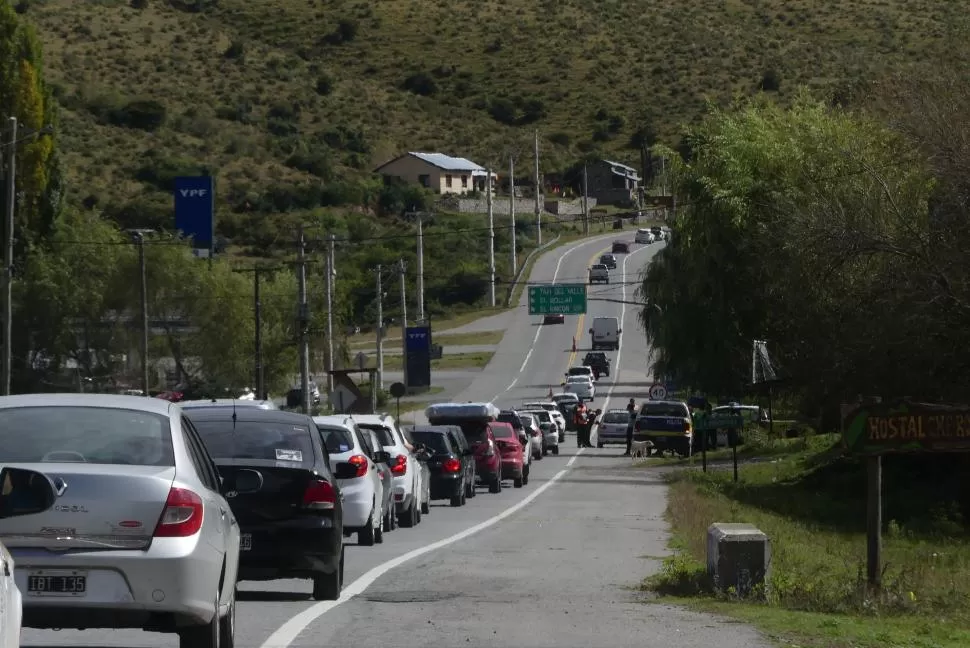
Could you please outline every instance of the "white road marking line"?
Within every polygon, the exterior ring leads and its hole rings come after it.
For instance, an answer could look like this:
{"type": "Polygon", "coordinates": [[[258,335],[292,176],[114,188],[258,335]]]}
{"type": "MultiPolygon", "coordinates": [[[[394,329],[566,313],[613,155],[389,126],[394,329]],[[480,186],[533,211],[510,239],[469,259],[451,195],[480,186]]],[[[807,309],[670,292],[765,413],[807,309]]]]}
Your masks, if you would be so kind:
{"type": "Polygon", "coordinates": [[[573,457],[565,469],[558,472],[546,483],[542,485],[521,501],[493,517],[454,535],[403,554],[371,569],[344,588],[339,599],[335,601],[322,601],[314,604],[291,618],[262,643],[260,648],[288,648],[307,627],[327,612],[361,594],[379,578],[396,567],[428,553],[455,543],[490,527],[521,510],[550,488],[568,472],[568,467],[577,457],[573,457]]]}
{"type": "MultiPolygon", "coordinates": [[[[584,241],[572,247],[571,247],[564,253],[560,257],[557,262],[552,281],[552,283],[556,283],[563,262],[572,252],[584,245],[588,241],[584,241]]],[[[520,375],[524,371],[544,327],[538,326],[533,341],[526,356],[524,361],[519,370],[520,375]]],[[[517,377],[510,385],[491,398],[489,402],[494,402],[507,393],[517,384],[517,377]]]]}

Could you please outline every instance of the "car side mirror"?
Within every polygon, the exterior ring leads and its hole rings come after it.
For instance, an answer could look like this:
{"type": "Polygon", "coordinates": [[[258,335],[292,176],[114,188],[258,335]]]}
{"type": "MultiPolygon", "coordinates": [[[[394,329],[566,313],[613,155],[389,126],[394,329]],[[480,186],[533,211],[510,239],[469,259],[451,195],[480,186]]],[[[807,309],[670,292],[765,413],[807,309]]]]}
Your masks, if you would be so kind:
{"type": "Polygon", "coordinates": [[[339,462],[334,469],[334,477],[339,480],[352,479],[357,477],[358,467],[354,464],[347,462],[339,462]]]}
{"type": "Polygon", "coordinates": [[[389,463],[391,459],[389,452],[385,451],[376,451],[374,455],[373,461],[377,463],[389,463]]]}
{"type": "Polygon", "coordinates": [[[41,513],[51,509],[59,495],[63,493],[67,486],[62,479],[58,479],[59,486],[47,475],[33,470],[7,467],[0,470],[0,484],[2,488],[0,492],[0,519],[4,519],[41,513]]]}

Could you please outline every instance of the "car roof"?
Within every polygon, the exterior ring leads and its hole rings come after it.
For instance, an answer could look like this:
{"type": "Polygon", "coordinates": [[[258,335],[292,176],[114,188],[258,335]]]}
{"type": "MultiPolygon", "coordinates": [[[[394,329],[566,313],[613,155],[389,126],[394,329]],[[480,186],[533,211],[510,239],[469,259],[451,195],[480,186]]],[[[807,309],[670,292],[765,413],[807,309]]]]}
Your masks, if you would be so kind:
{"type": "Polygon", "coordinates": [[[112,394],[44,393],[46,394],[28,394],[5,396],[0,397],[0,408],[64,406],[69,407],[98,407],[103,408],[126,409],[163,415],[169,415],[177,404],[164,399],[143,396],[112,394]]]}
{"type": "Polygon", "coordinates": [[[676,400],[649,400],[644,402],[641,406],[645,406],[653,404],[664,405],[683,405],[684,407],[688,407],[686,401],[676,400]]]}
{"type": "Polygon", "coordinates": [[[283,410],[268,410],[254,407],[240,408],[230,412],[228,408],[220,407],[216,408],[194,408],[186,411],[186,415],[193,421],[203,421],[227,419],[231,420],[234,414],[237,421],[290,423],[298,425],[305,425],[313,420],[308,415],[296,412],[291,412],[283,410]]]}
{"type": "Polygon", "coordinates": [[[348,415],[324,415],[311,417],[315,424],[320,425],[327,425],[341,427],[346,429],[349,431],[353,431],[353,426],[354,420],[348,415]]]}
{"type": "Polygon", "coordinates": [[[245,407],[267,409],[279,409],[272,401],[266,400],[257,400],[224,398],[214,399],[198,399],[178,401],[179,406],[185,408],[212,407],[245,407]]]}
{"type": "Polygon", "coordinates": [[[352,420],[359,424],[372,425],[393,426],[395,422],[393,417],[387,413],[383,413],[379,414],[358,414],[348,415],[352,420]]]}
{"type": "Polygon", "coordinates": [[[418,432],[433,433],[445,435],[451,432],[460,432],[460,427],[452,425],[416,425],[406,428],[411,432],[418,432]]]}

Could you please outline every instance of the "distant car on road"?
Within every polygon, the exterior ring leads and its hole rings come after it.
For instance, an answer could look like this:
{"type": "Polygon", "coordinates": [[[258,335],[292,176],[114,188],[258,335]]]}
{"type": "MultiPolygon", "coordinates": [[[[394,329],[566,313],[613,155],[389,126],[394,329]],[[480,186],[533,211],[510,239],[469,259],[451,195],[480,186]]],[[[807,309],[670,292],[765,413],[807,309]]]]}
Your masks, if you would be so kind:
{"type": "Polygon", "coordinates": [[[636,232],[635,237],[635,243],[640,244],[649,244],[654,242],[655,236],[651,230],[646,228],[641,228],[636,232]]]}
{"type": "Polygon", "coordinates": [[[605,265],[611,270],[617,268],[617,260],[614,254],[605,254],[600,257],[599,263],[605,265]]]}
{"type": "Polygon", "coordinates": [[[576,394],[579,399],[585,401],[592,401],[595,397],[595,388],[591,379],[587,376],[578,375],[568,376],[564,386],[564,391],[576,394]]]}
{"type": "Polygon", "coordinates": [[[632,421],[630,412],[624,409],[610,409],[603,414],[600,420],[597,433],[597,446],[601,448],[608,443],[625,443],[627,430],[632,421]]]}
{"type": "Polygon", "coordinates": [[[613,241],[611,252],[615,254],[618,253],[629,253],[629,243],[625,241],[613,241]]]}
{"type": "Polygon", "coordinates": [[[546,314],[543,320],[543,324],[565,324],[565,318],[564,314],[560,313],[553,313],[551,314],[546,314]]]}
{"type": "Polygon", "coordinates": [[[598,283],[604,283],[609,284],[610,282],[609,268],[603,264],[593,264],[589,270],[589,284],[598,283]]]}
{"type": "Polygon", "coordinates": [[[661,226],[654,226],[649,229],[657,241],[661,241],[665,239],[665,232],[661,226]]]}
{"type": "Polygon", "coordinates": [[[490,424],[501,457],[502,467],[502,480],[512,480],[514,488],[519,488],[528,483],[528,460],[531,454],[529,437],[524,430],[518,432],[508,423],[496,421],[490,424]]]}
{"type": "Polygon", "coordinates": [[[430,479],[430,497],[434,500],[449,499],[451,506],[458,507],[465,505],[468,489],[468,474],[474,475],[474,458],[463,454],[462,448],[456,443],[447,426],[418,426],[407,429],[416,444],[420,445],[427,457],[430,479]],[[467,469],[470,462],[471,470],[467,469]]]}

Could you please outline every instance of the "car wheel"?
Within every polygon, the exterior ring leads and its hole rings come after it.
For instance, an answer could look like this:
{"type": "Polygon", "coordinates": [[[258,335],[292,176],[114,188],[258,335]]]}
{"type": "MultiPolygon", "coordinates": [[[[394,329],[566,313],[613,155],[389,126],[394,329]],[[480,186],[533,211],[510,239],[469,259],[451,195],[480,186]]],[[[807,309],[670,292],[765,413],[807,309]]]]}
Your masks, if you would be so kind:
{"type": "Polygon", "coordinates": [[[471,499],[475,497],[477,493],[475,485],[475,476],[473,476],[467,487],[466,498],[471,499]]]}
{"type": "Polygon", "coordinates": [[[522,477],[518,477],[513,479],[513,487],[516,488],[520,488],[523,486],[524,482],[524,478],[522,477]]]}
{"type": "Polygon", "coordinates": [[[489,493],[500,493],[502,489],[501,479],[495,476],[489,485],[489,493]]]}
{"type": "Polygon", "coordinates": [[[597,448],[601,449],[603,448],[605,444],[601,442],[598,442],[597,444],[597,448]]]}
{"type": "Polygon", "coordinates": [[[554,446],[552,450],[554,456],[558,456],[559,454],[559,448],[558,446],[554,446]]]}
{"type": "Polygon", "coordinates": [[[384,516],[382,515],[379,520],[378,527],[374,531],[374,541],[379,544],[383,543],[384,539],[384,516]]]}
{"type": "Polygon", "coordinates": [[[389,504],[387,511],[384,515],[384,527],[385,531],[392,531],[396,526],[396,517],[393,512],[393,504],[389,504]]]}
{"type": "Polygon", "coordinates": [[[236,619],[236,607],[237,589],[234,587],[227,614],[220,620],[220,648],[234,648],[234,644],[236,619]]]}
{"type": "Polygon", "coordinates": [[[219,595],[217,594],[215,598],[215,611],[211,620],[207,624],[185,628],[179,632],[179,644],[180,648],[219,648],[221,636],[221,620],[219,612],[219,595]]]}
{"type": "Polygon", "coordinates": [[[422,512],[421,505],[415,504],[415,525],[420,524],[422,517],[422,512]]]}
{"type": "Polygon", "coordinates": [[[530,478],[529,472],[525,472],[523,476],[523,484],[528,486],[530,478]]]}
{"type": "Polygon", "coordinates": [[[372,511],[363,528],[358,533],[358,544],[361,546],[373,546],[375,543],[374,512],[372,511]]]}
{"type": "Polygon", "coordinates": [[[313,590],[312,597],[316,600],[335,600],[339,599],[342,589],[344,566],[344,553],[342,548],[338,568],[332,573],[319,576],[313,579],[313,590]]]}
{"type": "Polygon", "coordinates": [[[409,507],[398,516],[398,522],[400,527],[407,528],[411,528],[415,526],[416,522],[416,516],[415,512],[416,504],[412,496],[412,501],[409,507]]]}
{"type": "Polygon", "coordinates": [[[450,501],[450,505],[453,507],[461,507],[464,497],[464,487],[462,487],[461,492],[456,493],[455,495],[451,496],[450,501]]]}
{"type": "Polygon", "coordinates": [[[426,515],[430,513],[430,498],[427,498],[426,500],[422,502],[421,507],[421,512],[426,515]]]}

